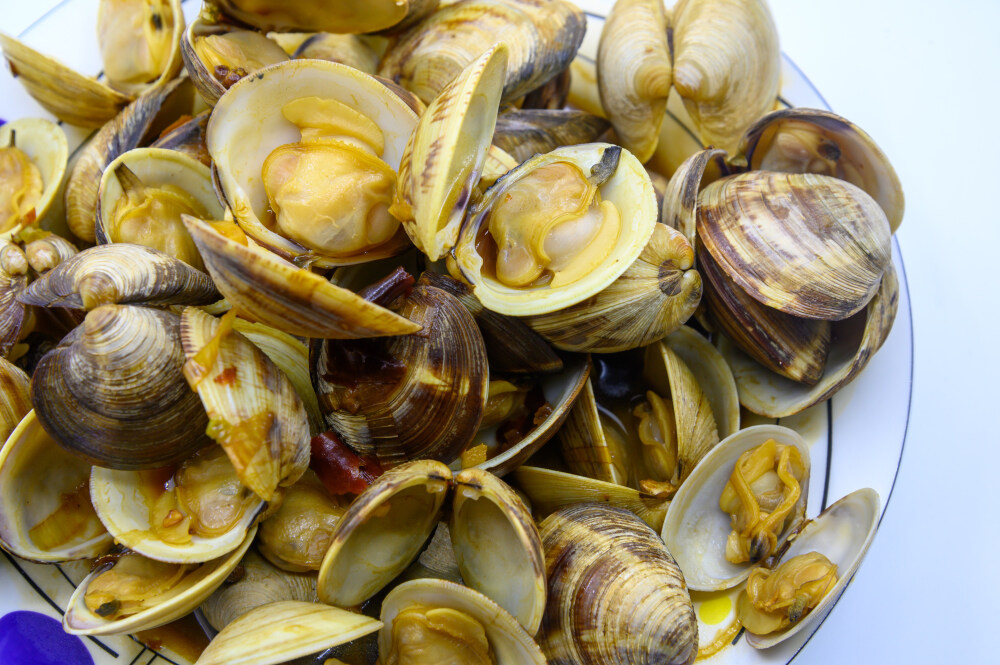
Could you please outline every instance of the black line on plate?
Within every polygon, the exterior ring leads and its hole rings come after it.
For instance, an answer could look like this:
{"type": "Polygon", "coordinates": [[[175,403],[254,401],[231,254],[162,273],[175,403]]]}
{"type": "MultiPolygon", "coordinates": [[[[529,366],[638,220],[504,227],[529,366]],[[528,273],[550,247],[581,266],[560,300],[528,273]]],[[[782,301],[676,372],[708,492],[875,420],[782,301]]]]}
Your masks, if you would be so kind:
{"type": "Polygon", "coordinates": [[[88,639],[95,644],[100,648],[109,654],[114,658],[119,658],[119,653],[115,651],[108,646],[92,636],[88,636],[88,639]]]}
{"type": "Polygon", "coordinates": [[[832,397],[826,402],[827,412],[827,450],[826,469],[821,507],[821,512],[827,508],[828,504],[828,496],[832,463],[833,439],[833,416],[832,405],[833,399],[832,397]]]}
{"type": "Polygon", "coordinates": [[[681,121],[674,113],[668,109],[664,112],[678,124],[699,146],[705,147],[700,138],[696,135],[694,131],[681,121]]]}
{"type": "Polygon", "coordinates": [[[793,68],[805,82],[808,87],[812,90],[822,103],[825,109],[832,112],[832,110],[828,102],[794,61],[783,52],[782,53],[783,61],[787,62],[789,66],[793,68]]]}
{"type": "Polygon", "coordinates": [[[746,629],[745,628],[741,626],[740,629],[734,639],[732,640],[731,645],[735,646],[743,635],[745,633],[746,629]]]}
{"type": "Polygon", "coordinates": [[[777,101],[781,104],[783,104],[786,108],[790,108],[794,105],[790,102],[781,95],[779,94],[777,97],[777,101]]]}
{"type": "Polygon", "coordinates": [[[143,644],[143,649],[139,652],[136,655],[128,665],[135,665],[135,664],[139,659],[148,649],[143,644]]]}
{"type": "Polygon", "coordinates": [[[5,551],[0,550],[13,566],[39,595],[54,609],[62,615],[64,610],[50,598],[48,594],[34,581],[13,557],[5,551]]]}
{"type": "Polygon", "coordinates": [[[150,665],[160,656],[155,652],[153,652],[153,655],[149,661],[147,661],[146,665],[150,665]]]}
{"type": "Polygon", "coordinates": [[[75,589],[77,585],[72,580],[65,572],[59,564],[55,564],[55,567],[66,581],[75,589]]]}
{"type": "Polygon", "coordinates": [[[63,0],[43,14],[33,22],[18,35],[18,39],[21,40],[29,32],[35,28],[39,24],[56,12],[71,0],[63,0]]]}

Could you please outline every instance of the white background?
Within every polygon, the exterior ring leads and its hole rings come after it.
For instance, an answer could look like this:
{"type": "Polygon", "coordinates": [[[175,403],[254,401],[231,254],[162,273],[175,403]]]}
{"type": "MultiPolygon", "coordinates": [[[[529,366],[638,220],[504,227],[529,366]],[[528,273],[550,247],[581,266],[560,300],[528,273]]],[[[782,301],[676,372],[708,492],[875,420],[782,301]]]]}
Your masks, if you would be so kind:
{"type": "MultiPolygon", "coordinates": [[[[854,663],[998,662],[992,644],[1000,627],[1000,510],[1000,456],[997,333],[1000,280],[1000,187],[998,183],[1000,104],[1000,1],[846,0],[769,0],[785,52],[801,67],[835,111],[868,130],[894,162],[907,196],[907,213],[899,235],[912,300],[916,359],[913,407],[900,473],[879,532],[860,572],[826,623],[795,661],[799,665],[854,663]]],[[[56,1],[52,0],[0,0],[0,31],[16,34],[56,1]]]]}

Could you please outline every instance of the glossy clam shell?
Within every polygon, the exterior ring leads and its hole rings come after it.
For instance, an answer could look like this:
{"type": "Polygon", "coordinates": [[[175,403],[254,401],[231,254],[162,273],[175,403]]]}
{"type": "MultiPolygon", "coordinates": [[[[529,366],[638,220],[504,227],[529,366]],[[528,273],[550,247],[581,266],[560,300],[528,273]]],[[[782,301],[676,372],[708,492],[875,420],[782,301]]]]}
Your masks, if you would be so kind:
{"type": "Polygon", "coordinates": [[[519,316],[546,314],[577,304],[606,288],[626,270],[639,257],[653,233],[657,215],[655,194],[648,176],[640,163],[627,151],[621,149],[617,170],[599,189],[602,199],[613,202],[621,213],[622,228],[617,241],[607,259],[586,276],[560,289],[550,289],[544,286],[520,289],[508,287],[496,279],[482,273],[483,261],[476,248],[476,240],[481,225],[487,222],[491,207],[511,185],[535,168],[548,164],[563,161],[578,165],[583,173],[589,173],[592,166],[599,163],[606,150],[617,149],[609,144],[594,143],[561,148],[528,160],[499,180],[485,193],[483,198],[469,214],[462,227],[454,254],[463,277],[472,285],[475,294],[485,307],[501,313],[519,316]]]}
{"type": "Polygon", "coordinates": [[[498,115],[493,143],[511,155],[516,161],[513,167],[537,154],[542,154],[563,146],[597,141],[610,127],[609,122],[603,118],[583,111],[561,108],[556,110],[544,109],[509,109],[498,115]]]}
{"type": "Polygon", "coordinates": [[[546,558],[549,598],[538,641],[551,663],[594,662],[625,665],[691,664],[697,653],[697,622],[681,570],[652,529],[631,512],[599,504],[580,504],[554,512],[541,523],[540,528],[546,558]]]}
{"type": "Polygon", "coordinates": [[[810,386],[794,382],[768,370],[742,352],[729,340],[721,335],[717,343],[720,351],[732,369],[742,405],[755,413],[772,418],[786,417],[802,411],[829,398],[858,375],[886,340],[892,328],[898,306],[899,286],[895,270],[890,264],[883,276],[879,289],[863,311],[851,318],[833,324],[833,339],[824,374],[816,385],[810,386]]]}
{"type": "MultiPolygon", "coordinates": [[[[26,259],[24,259],[24,273],[12,274],[0,267],[0,357],[6,357],[15,344],[20,340],[25,324],[31,320],[31,314],[24,304],[17,300],[17,296],[22,293],[28,283],[26,259]]],[[[23,252],[18,246],[13,252],[19,254],[19,258],[23,258],[23,252]]],[[[0,242],[0,248],[13,246],[10,244],[4,245],[0,242]]]]}
{"type": "Polygon", "coordinates": [[[185,224],[194,239],[208,270],[220,292],[243,316],[293,335],[317,338],[350,338],[408,334],[420,330],[419,326],[342,288],[327,282],[324,278],[257,247],[241,245],[219,234],[205,222],[185,215],[185,224]]]}
{"type": "Polygon", "coordinates": [[[197,660],[195,665],[273,665],[316,653],[374,632],[382,627],[381,622],[361,614],[321,604],[289,600],[271,603],[255,608],[235,620],[219,632],[197,660]]]}
{"type": "Polygon", "coordinates": [[[369,33],[391,28],[404,20],[412,13],[418,11],[431,11],[437,1],[419,0],[344,0],[321,7],[313,7],[314,13],[307,16],[299,15],[294,7],[288,11],[280,0],[265,0],[261,2],[247,2],[239,0],[210,0],[208,4],[228,17],[254,27],[263,32],[319,31],[337,33],[369,33]]]}
{"type": "Polygon", "coordinates": [[[162,626],[190,613],[223,584],[237,566],[252,543],[256,532],[256,527],[248,532],[241,545],[229,554],[202,564],[196,569],[188,573],[179,583],[184,590],[156,606],[117,620],[111,621],[92,612],[86,607],[85,596],[90,582],[105,570],[99,568],[86,577],[78,586],[68,602],[67,610],[63,617],[63,627],[66,632],[75,635],[107,635],[132,633],[162,626]]]}
{"type": "MultiPolygon", "coordinates": [[[[185,30],[185,18],[181,0],[167,0],[172,18],[170,37],[170,52],[163,69],[153,81],[132,83],[108,80],[109,86],[127,95],[134,97],[148,90],[160,87],[177,76],[183,68],[183,63],[180,51],[181,37],[185,30]]],[[[113,11],[117,9],[113,3],[100,2],[98,12],[98,21],[100,24],[102,11],[113,11]]],[[[162,24],[163,15],[159,16],[162,24]]]]}
{"type": "Polygon", "coordinates": [[[663,196],[661,211],[661,219],[663,223],[681,232],[697,255],[696,213],[699,199],[698,195],[706,178],[714,181],[717,172],[724,171],[725,165],[723,160],[726,154],[723,150],[710,148],[696,152],[683,161],[670,178],[663,196]]]}
{"type": "Polygon", "coordinates": [[[820,173],[844,179],[861,188],[876,200],[885,212],[894,233],[902,222],[905,205],[904,196],[899,179],[889,159],[868,134],[845,118],[826,110],[799,108],[789,108],[772,112],[761,118],[749,128],[740,143],[740,153],[751,170],[766,170],[801,173],[805,172],[820,173]],[[808,137],[807,149],[804,155],[793,148],[791,154],[781,151],[781,136],[791,132],[808,137]],[[810,159],[812,151],[821,157],[823,161],[810,159]],[[816,170],[821,162],[824,168],[816,170]],[[832,173],[829,162],[833,162],[832,173]]]}
{"type": "Polygon", "coordinates": [[[5,441],[31,409],[30,396],[29,392],[30,378],[24,371],[0,355],[0,392],[5,398],[0,404],[0,439],[5,441]]]}
{"type": "Polygon", "coordinates": [[[339,521],[319,573],[317,591],[322,602],[344,607],[358,606],[379,591],[415,559],[437,524],[439,513],[447,496],[452,474],[446,466],[433,460],[420,460],[391,469],[375,480],[351,505],[339,521]]]}
{"type": "Polygon", "coordinates": [[[847,182],[823,175],[752,172],[715,181],[699,193],[697,229],[699,238],[723,271],[751,296],[766,305],[791,315],[828,320],[845,319],[863,308],[872,297],[891,258],[890,231],[884,212],[870,196],[847,182]]]}
{"type": "Polygon", "coordinates": [[[809,483],[809,446],[795,430],[773,425],[759,425],[746,428],[726,438],[702,458],[675,496],[668,510],[661,534],[664,542],[677,561],[691,589],[701,591],[716,591],[731,588],[745,580],[753,566],[749,564],[732,564],[725,559],[726,540],[731,530],[730,515],[719,509],[719,499],[741,454],[774,438],[779,444],[796,446],[806,469],[806,477],[801,484],[801,495],[789,518],[789,526],[779,535],[778,546],[782,543],[804,517],[809,483]]]}
{"type": "Polygon", "coordinates": [[[683,362],[696,378],[710,405],[720,439],[727,437],[740,430],[740,407],[736,383],[731,370],[725,359],[706,338],[692,328],[683,326],[664,338],[663,343],[683,362]]]}
{"type": "Polygon", "coordinates": [[[401,35],[382,61],[378,74],[407,88],[428,104],[467,66],[496,42],[506,42],[512,49],[502,96],[504,102],[518,98],[544,83],[566,67],[579,49],[586,26],[583,12],[573,4],[560,0],[465,0],[442,8],[401,35]]]}
{"type": "Polygon", "coordinates": [[[694,268],[694,255],[688,242],[680,233],[663,224],[656,224],[652,236],[640,255],[627,270],[607,287],[588,299],[559,311],[524,318],[528,325],[559,349],[568,351],[608,353],[633,349],[655,342],[684,324],[694,313],[702,298],[702,279],[694,268]]]}
{"type": "Polygon", "coordinates": [[[0,126],[0,146],[8,146],[12,131],[15,137],[14,145],[25,154],[38,170],[42,181],[43,189],[34,211],[36,220],[45,228],[50,228],[54,224],[62,225],[62,220],[47,220],[46,216],[56,199],[62,195],[68,161],[68,145],[65,133],[59,126],[52,122],[41,118],[21,118],[0,126]]]}
{"type": "Polygon", "coordinates": [[[442,258],[455,244],[468,202],[479,179],[494,130],[503,76],[507,66],[508,48],[502,41],[471,63],[429,104],[408,142],[400,164],[394,201],[389,211],[403,221],[403,227],[413,243],[433,261],[442,258]]]}
{"type": "Polygon", "coordinates": [[[214,160],[222,193],[237,222],[251,238],[263,246],[289,258],[308,256],[318,268],[366,261],[393,255],[405,250],[407,243],[402,230],[390,241],[363,254],[338,257],[317,254],[267,228],[262,222],[269,205],[260,168],[269,154],[278,146],[299,141],[300,130],[284,118],[280,109],[287,103],[303,97],[316,96],[341,102],[370,117],[383,132],[385,143],[384,153],[380,158],[397,171],[406,143],[417,125],[417,116],[401,99],[371,76],[342,64],[316,60],[293,60],[268,66],[234,84],[219,100],[210,118],[207,133],[208,150],[214,160]]]}
{"type": "Polygon", "coordinates": [[[780,55],[777,30],[766,3],[762,0],[681,0],[672,10],[674,84],[701,135],[703,143],[734,153],[740,138],[749,126],[762,115],[772,109],[780,84],[780,55]]]}
{"type": "MultiPolygon", "coordinates": [[[[42,428],[33,411],[27,411],[0,450],[0,545],[6,550],[22,558],[40,562],[62,562],[99,556],[113,544],[111,536],[106,532],[92,512],[89,517],[64,544],[54,549],[44,548],[32,538],[31,529],[63,505],[63,494],[72,495],[82,483],[86,483],[90,473],[90,465],[62,449],[42,428]]],[[[5,393],[5,401],[10,395],[5,393]]]]}
{"type": "Polygon", "coordinates": [[[776,645],[811,626],[817,626],[827,615],[848,585],[859,567],[874,537],[880,517],[880,499],[878,493],[868,487],[851,493],[831,505],[817,517],[808,521],[780,558],[786,560],[798,555],[816,551],[822,553],[837,566],[837,581],[818,606],[793,626],[781,632],[761,636],[746,632],[746,641],[755,648],[762,649],[776,645]]]}
{"type": "Polygon", "coordinates": [[[61,444],[95,464],[122,469],[152,468],[182,461],[210,441],[205,435],[208,419],[200,402],[188,386],[181,372],[184,359],[179,333],[179,316],[168,312],[126,305],[104,305],[89,312],[83,324],[68,335],[37,364],[32,385],[32,404],[43,427],[61,444]]]}
{"type": "Polygon", "coordinates": [[[509,613],[485,596],[464,586],[443,580],[433,579],[418,579],[401,584],[390,592],[383,601],[381,615],[384,626],[379,635],[379,657],[387,660],[391,651],[393,635],[393,622],[400,612],[412,606],[431,608],[448,608],[464,613],[479,622],[485,631],[493,657],[497,665],[544,665],[545,659],[541,651],[529,633],[525,631],[509,613]]]}
{"type": "Polygon", "coordinates": [[[223,429],[218,441],[229,457],[241,482],[265,501],[272,501],[277,488],[293,484],[307,469],[310,457],[310,433],[307,413],[290,380],[261,350],[235,330],[228,331],[218,340],[222,325],[219,320],[194,307],[187,307],[180,318],[180,336],[186,358],[185,376],[202,401],[211,423],[223,429]],[[211,358],[205,366],[200,352],[211,345],[211,358]]]}
{"type": "Polygon", "coordinates": [[[634,153],[643,164],[649,160],[656,148],[672,83],[672,58],[668,41],[668,15],[664,10],[662,0],[618,0],[609,13],[602,29],[597,58],[597,79],[602,105],[608,116],[623,147],[634,153]]]}
{"type": "Polygon", "coordinates": [[[157,250],[143,246],[125,243],[118,243],[111,245],[101,245],[86,249],[61,264],[30,284],[19,299],[26,304],[47,307],[64,307],[89,310],[104,304],[141,304],[155,306],[178,304],[205,305],[213,303],[221,298],[207,274],[196,270],[184,263],[157,250]]]}
{"type": "Polygon", "coordinates": [[[479,469],[465,469],[455,476],[450,531],[457,563],[465,584],[489,597],[515,617],[528,633],[533,635],[540,625],[546,600],[545,566],[541,542],[531,514],[511,487],[490,473],[479,469]]]}

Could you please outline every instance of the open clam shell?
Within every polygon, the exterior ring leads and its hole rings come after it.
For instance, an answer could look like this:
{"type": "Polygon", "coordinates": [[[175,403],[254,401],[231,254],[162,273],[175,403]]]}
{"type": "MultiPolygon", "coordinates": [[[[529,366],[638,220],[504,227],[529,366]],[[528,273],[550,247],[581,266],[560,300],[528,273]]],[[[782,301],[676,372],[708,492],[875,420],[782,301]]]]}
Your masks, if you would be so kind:
{"type": "Polygon", "coordinates": [[[64,131],[57,125],[48,120],[37,118],[22,118],[0,126],[0,146],[12,145],[25,153],[32,164],[37,168],[42,181],[42,192],[34,208],[34,219],[45,228],[49,228],[53,224],[62,224],[61,220],[47,220],[46,216],[54,201],[62,195],[68,160],[68,144],[64,131]]]}
{"type": "Polygon", "coordinates": [[[454,253],[457,264],[465,280],[473,286],[474,293],[487,308],[502,313],[520,316],[550,313],[577,304],[606,288],[626,270],[639,257],[653,233],[657,215],[655,194],[647,174],[636,158],[626,151],[610,144],[595,143],[564,147],[528,160],[496,182],[484,195],[463,224],[454,253]],[[480,253],[480,236],[491,222],[492,209],[521,180],[537,169],[554,164],[567,164],[590,176],[605,172],[605,167],[614,163],[614,171],[596,188],[602,200],[613,204],[621,215],[621,229],[606,257],[583,277],[557,288],[537,283],[524,287],[510,286],[499,280],[490,266],[494,263],[495,249],[487,251],[488,257],[480,253]]]}
{"type": "Polygon", "coordinates": [[[314,251],[269,229],[264,220],[268,218],[269,202],[262,175],[262,165],[277,147],[298,142],[302,136],[299,128],[283,116],[282,108],[292,101],[313,96],[346,104],[373,121],[384,137],[384,149],[381,160],[394,170],[398,170],[407,141],[417,125],[417,116],[400,98],[371,76],[342,64],[316,60],[294,60],[263,67],[254,76],[241,79],[220,98],[210,118],[207,133],[207,146],[215,164],[222,193],[238,224],[259,244],[288,258],[305,257],[320,268],[362,262],[396,254],[407,248],[408,242],[402,228],[387,242],[358,254],[335,256],[314,251]]]}
{"type": "Polygon", "coordinates": [[[681,232],[697,255],[697,234],[696,227],[698,195],[705,180],[714,180],[727,171],[724,160],[726,152],[712,147],[695,153],[683,161],[670,178],[663,196],[661,211],[661,218],[663,223],[681,232]]]}
{"type": "Polygon", "coordinates": [[[379,655],[386,663],[392,650],[394,620],[401,612],[412,607],[421,607],[429,609],[446,608],[461,612],[477,621],[485,631],[491,653],[497,665],[543,665],[546,661],[541,651],[528,632],[505,610],[485,596],[471,589],[448,581],[435,579],[417,579],[402,584],[391,591],[383,601],[381,615],[384,626],[379,635],[379,655]]]}
{"type": "Polygon", "coordinates": [[[207,4],[217,12],[263,31],[292,32],[302,30],[352,34],[375,32],[393,27],[405,20],[413,20],[411,16],[432,11],[437,5],[437,0],[348,0],[335,3],[319,5],[309,0],[210,0],[207,4]]]}
{"type": "Polygon", "coordinates": [[[382,622],[360,614],[322,604],[288,600],[269,603],[253,609],[235,620],[218,633],[196,662],[196,665],[274,665],[312,654],[353,640],[376,631],[382,627],[382,622]]]}
{"type": "Polygon", "coordinates": [[[780,565],[780,561],[811,552],[819,552],[837,566],[837,582],[817,606],[803,618],[785,630],[767,635],[755,635],[747,630],[746,641],[755,648],[762,649],[776,645],[822,620],[828,614],[855,574],[874,537],[880,514],[880,500],[878,494],[870,488],[864,488],[847,495],[830,506],[815,518],[807,522],[789,543],[776,565],[780,565]]]}
{"type": "Polygon", "coordinates": [[[16,428],[24,417],[31,409],[29,388],[30,384],[30,377],[21,369],[0,355],[0,392],[5,398],[0,405],[0,438],[5,442],[12,431],[16,428]]]}
{"type": "Polygon", "coordinates": [[[507,152],[516,160],[511,168],[537,154],[548,152],[562,146],[595,142],[610,128],[610,123],[603,118],[586,112],[573,109],[521,109],[511,108],[498,115],[492,143],[507,152]]]}
{"type": "Polygon", "coordinates": [[[779,546],[794,530],[805,514],[809,476],[809,447],[799,434],[790,429],[774,425],[759,425],[746,428],[726,438],[703,457],[674,497],[667,514],[661,534],[664,542],[677,561],[690,588],[699,591],[716,591],[730,588],[745,580],[753,565],[731,563],[725,558],[726,542],[732,527],[730,516],[719,507],[719,499],[741,454],[772,439],[783,445],[791,445],[798,449],[807,474],[801,484],[801,493],[784,530],[777,536],[779,546]]]}
{"type": "Polygon", "coordinates": [[[28,411],[0,450],[0,545],[17,556],[38,562],[59,562],[96,557],[112,546],[112,539],[101,524],[91,504],[88,483],[90,465],[62,448],[43,430],[33,411],[28,411]]]}
{"type": "Polygon", "coordinates": [[[110,620],[89,609],[85,599],[90,583],[109,568],[102,565],[79,584],[70,599],[63,620],[64,631],[77,635],[104,635],[132,633],[162,626],[192,612],[219,587],[223,584],[239,563],[251,545],[256,532],[256,527],[246,534],[242,544],[228,555],[201,564],[186,573],[167,593],[163,601],[137,613],[114,620],[110,620]]]}

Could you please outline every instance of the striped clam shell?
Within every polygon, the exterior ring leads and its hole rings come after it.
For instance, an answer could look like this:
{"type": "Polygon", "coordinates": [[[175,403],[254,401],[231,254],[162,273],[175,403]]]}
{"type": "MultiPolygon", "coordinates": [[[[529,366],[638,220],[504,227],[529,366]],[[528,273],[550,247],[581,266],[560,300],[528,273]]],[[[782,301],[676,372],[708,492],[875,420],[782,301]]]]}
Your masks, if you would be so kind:
{"type": "Polygon", "coordinates": [[[540,524],[540,531],[546,558],[549,598],[538,640],[550,664],[599,663],[630,665],[692,663],[697,653],[697,622],[681,571],[655,532],[631,512],[599,504],[578,504],[556,511],[540,524]]]}

